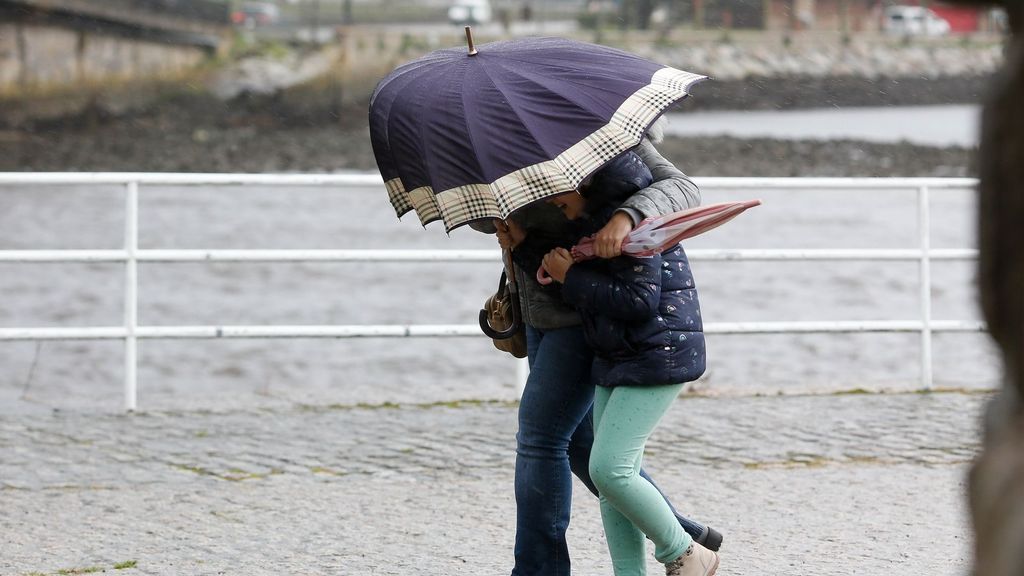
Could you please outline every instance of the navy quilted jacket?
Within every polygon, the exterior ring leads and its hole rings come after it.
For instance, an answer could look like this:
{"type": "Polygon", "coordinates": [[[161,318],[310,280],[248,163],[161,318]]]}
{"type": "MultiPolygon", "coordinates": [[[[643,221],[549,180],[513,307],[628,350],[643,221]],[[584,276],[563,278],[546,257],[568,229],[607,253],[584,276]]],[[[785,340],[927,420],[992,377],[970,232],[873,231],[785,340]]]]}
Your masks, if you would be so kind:
{"type": "Polygon", "coordinates": [[[697,379],[705,371],[705,344],[697,292],[687,259],[681,245],[650,258],[621,257],[585,261],[570,266],[562,291],[562,297],[580,311],[587,340],[595,353],[592,380],[599,386],[645,386],[681,383],[697,379]]]}

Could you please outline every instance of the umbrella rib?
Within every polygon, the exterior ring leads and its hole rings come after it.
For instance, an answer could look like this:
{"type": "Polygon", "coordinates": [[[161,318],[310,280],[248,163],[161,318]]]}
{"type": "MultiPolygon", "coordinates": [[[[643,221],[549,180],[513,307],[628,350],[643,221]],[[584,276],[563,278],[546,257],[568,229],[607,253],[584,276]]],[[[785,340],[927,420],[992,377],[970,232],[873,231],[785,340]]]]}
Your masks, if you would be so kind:
{"type": "MultiPolygon", "coordinates": [[[[383,85],[374,96],[378,96],[387,90],[401,92],[405,90],[408,85],[418,80],[421,75],[425,75],[431,73],[428,67],[420,67],[409,71],[401,77],[397,77],[383,85]],[[400,84],[393,83],[401,80],[400,84]]],[[[382,133],[389,156],[391,156],[391,165],[397,167],[402,163],[395,159],[393,149],[391,145],[393,133],[395,129],[393,122],[397,120],[399,116],[392,115],[389,107],[388,113],[384,118],[382,133]]],[[[399,176],[399,171],[395,168],[396,176],[399,176]]],[[[397,101],[397,94],[392,100],[397,101]]],[[[403,186],[407,187],[407,184],[403,181],[403,186]]]]}
{"type": "MultiPolygon", "coordinates": [[[[604,111],[599,109],[595,110],[592,102],[587,102],[588,105],[582,105],[585,101],[565,94],[555,86],[543,80],[551,80],[543,75],[536,74],[535,72],[527,70],[528,71],[515,71],[520,77],[558,96],[567,102],[571,102],[576,108],[596,117],[604,117],[604,111]]],[[[580,92],[588,95],[595,91],[603,91],[600,85],[586,83],[580,80],[567,76],[565,77],[560,77],[558,81],[577,87],[580,92]]]]}
{"type": "Polygon", "coordinates": [[[551,156],[550,151],[546,150],[539,142],[532,129],[525,121],[524,117],[516,107],[512,103],[513,99],[508,98],[501,86],[497,83],[487,67],[481,67],[484,73],[490,81],[492,86],[503,96],[508,104],[508,108],[516,117],[519,121],[519,124],[529,131],[530,137],[534,144],[543,151],[546,155],[551,156]]]}
{"type": "MultiPolygon", "coordinates": [[[[477,151],[477,148],[470,122],[465,122],[466,134],[469,141],[470,148],[473,152],[473,158],[476,162],[479,174],[484,174],[477,151]]],[[[460,84],[460,100],[462,104],[463,114],[463,120],[465,121],[465,111],[467,110],[466,93],[460,84]]],[[[484,71],[488,79],[492,80],[489,74],[486,74],[487,66],[480,66],[484,71]]],[[[461,81],[465,84],[465,75],[463,75],[461,81]]],[[[490,186],[494,182],[484,183],[490,186]]],[[[468,72],[472,72],[474,68],[470,68],[468,72]]]]}

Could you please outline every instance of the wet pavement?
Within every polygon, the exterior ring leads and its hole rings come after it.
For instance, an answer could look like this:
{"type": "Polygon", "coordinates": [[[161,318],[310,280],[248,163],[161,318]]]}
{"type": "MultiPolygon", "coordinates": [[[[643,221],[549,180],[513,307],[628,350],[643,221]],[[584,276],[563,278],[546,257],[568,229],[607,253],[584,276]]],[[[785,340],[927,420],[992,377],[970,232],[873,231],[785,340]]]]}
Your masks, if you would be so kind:
{"type": "MultiPolygon", "coordinates": [[[[512,482],[516,404],[505,400],[411,404],[324,405],[135,413],[34,410],[0,415],[0,575],[95,569],[127,574],[508,574],[511,568],[514,513],[512,482]]],[[[967,571],[970,543],[964,498],[966,470],[979,445],[978,422],[987,393],[951,392],[926,394],[841,394],[810,396],[682,397],[649,443],[646,465],[680,508],[726,533],[720,574],[771,575],[837,574],[958,575],[967,571]]],[[[595,500],[577,483],[570,539],[575,575],[611,574],[595,500]]],[[[648,573],[657,574],[660,567],[651,559],[648,573]]]]}

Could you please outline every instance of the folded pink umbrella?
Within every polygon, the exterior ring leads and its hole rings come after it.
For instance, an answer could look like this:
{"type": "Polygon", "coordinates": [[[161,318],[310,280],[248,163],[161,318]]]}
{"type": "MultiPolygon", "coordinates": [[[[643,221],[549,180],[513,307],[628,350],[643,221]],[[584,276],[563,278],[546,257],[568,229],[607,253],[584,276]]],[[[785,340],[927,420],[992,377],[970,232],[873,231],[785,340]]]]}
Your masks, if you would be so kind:
{"type": "MultiPolygon", "coordinates": [[[[623,240],[621,250],[623,254],[638,257],[649,257],[669,249],[683,240],[703,233],[722,225],[749,208],[760,205],[761,200],[747,200],[712,204],[645,219],[623,240]]],[[[575,262],[595,258],[593,235],[583,239],[570,249],[575,262]]],[[[551,284],[552,279],[541,266],[537,272],[537,281],[543,285],[551,284]]]]}

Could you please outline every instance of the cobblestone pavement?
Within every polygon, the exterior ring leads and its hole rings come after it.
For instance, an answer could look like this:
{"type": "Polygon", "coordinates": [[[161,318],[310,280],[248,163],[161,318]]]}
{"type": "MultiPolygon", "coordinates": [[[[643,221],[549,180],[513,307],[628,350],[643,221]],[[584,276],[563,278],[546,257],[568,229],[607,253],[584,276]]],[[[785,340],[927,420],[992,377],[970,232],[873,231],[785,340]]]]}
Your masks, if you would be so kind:
{"type": "MultiPolygon", "coordinates": [[[[339,406],[120,414],[46,412],[0,416],[0,575],[95,569],[127,574],[338,574],[496,575],[510,572],[514,517],[512,482],[516,405],[498,402],[425,405],[339,406]]],[[[957,575],[967,573],[970,543],[963,496],[966,469],[978,446],[978,422],[986,394],[940,393],[891,395],[853,395],[680,399],[650,441],[646,465],[678,505],[726,533],[721,575],[957,575]]],[[[570,534],[576,575],[611,574],[596,503],[578,484],[570,534]]],[[[651,559],[649,573],[660,569],[651,559]]]]}

